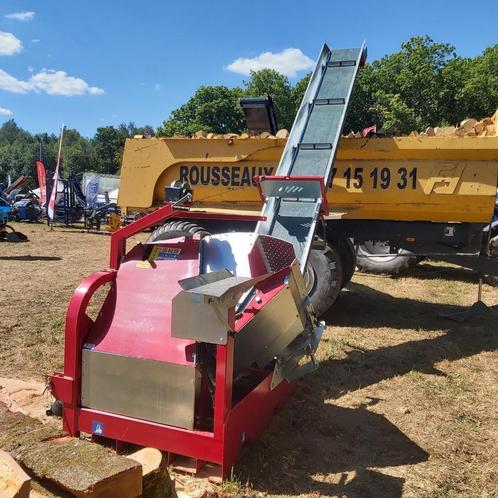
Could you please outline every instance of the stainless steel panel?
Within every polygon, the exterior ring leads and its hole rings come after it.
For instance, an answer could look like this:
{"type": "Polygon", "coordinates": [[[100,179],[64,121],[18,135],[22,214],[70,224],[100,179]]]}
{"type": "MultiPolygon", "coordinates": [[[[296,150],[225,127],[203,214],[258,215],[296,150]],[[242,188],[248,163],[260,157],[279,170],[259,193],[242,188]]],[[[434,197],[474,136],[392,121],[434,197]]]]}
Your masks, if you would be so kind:
{"type": "Polygon", "coordinates": [[[179,285],[185,290],[190,290],[208,284],[231,277],[232,273],[226,269],[220,269],[219,271],[215,271],[208,273],[203,273],[196,276],[186,278],[178,281],[179,285]]]}
{"type": "Polygon", "coordinates": [[[230,330],[227,321],[229,306],[225,306],[221,304],[215,305],[210,304],[201,299],[194,301],[195,299],[204,297],[186,291],[182,291],[173,298],[172,305],[172,336],[174,337],[206,342],[214,344],[226,344],[227,340],[227,335],[230,330]]]}
{"type": "Polygon", "coordinates": [[[234,377],[255,362],[261,369],[265,366],[296,337],[303,331],[304,323],[290,288],[286,287],[278,294],[241,330],[235,336],[234,365],[234,377]]]}
{"type": "Polygon", "coordinates": [[[258,282],[268,276],[264,274],[254,278],[232,276],[227,278],[197,287],[186,291],[182,291],[172,299],[172,337],[188,339],[216,344],[226,344],[228,334],[230,330],[229,321],[229,310],[236,305],[243,293],[250,289],[258,282]]]}
{"type": "Polygon", "coordinates": [[[194,422],[196,394],[200,385],[200,375],[196,368],[187,366],[93,351],[84,349],[82,353],[82,376],[81,405],[85,407],[131,417],[193,430],[194,422]]]}
{"type": "Polygon", "coordinates": [[[243,233],[231,232],[233,233],[216,234],[212,236],[206,237],[201,241],[201,272],[207,273],[224,269],[228,269],[233,274],[237,276],[251,277],[251,273],[248,258],[250,252],[258,235],[254,233],[243,233]]]}
{"type": "Polygon", "coordinates": [[[308,317],[308,313],[306,309],[306,303],[310,303],[306,286],[303,275],[301,273],[299,265],[295,261],[291,268],[291,278],[289,278],[289,287],[293,296],[295,302],[302,321],[304,325],[308,317]]]}
{"type": "Polygon", "coordinates": [[[189,293],[203,298],[207,302],[225,303],[233,306],[237,301],[241,294],[250,288],[265,277],[263,276],[259,276],[254,278],[237,276],[229,276],[229,277],[199,286],[188,290],[189,293]]]}

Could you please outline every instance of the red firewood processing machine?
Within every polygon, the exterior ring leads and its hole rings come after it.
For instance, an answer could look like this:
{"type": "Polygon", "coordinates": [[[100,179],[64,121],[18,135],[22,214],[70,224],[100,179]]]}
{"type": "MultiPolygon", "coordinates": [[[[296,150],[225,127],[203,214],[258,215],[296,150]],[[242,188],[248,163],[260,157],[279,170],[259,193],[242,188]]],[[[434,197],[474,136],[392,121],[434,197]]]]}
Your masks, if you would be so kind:
{"type": "Polygon", "coordinates": [[[324,326],[317,319],[307,296],[303,274],[321,217],[328,212],[324,187],[331,181],[333,162],[357,71],[365,62],[366,48],[331,50],[324,45],[304,96],[275,176],[258,178],[258,184],[264,204],[260,217],[192,211],[188,208],[192,198],[185,186],[168,188],[168,201],[162,208],[111,234],[110,268],[90,275],[76,290],[70,302],[66,318],[64,372],[50,375],[50,390],[63,406],[63,426],[72,436],[83,432],[123,442],[159,448],[174,458],[189,457],[198,471],[205,463],[216,464],[225,478],[237,459],[242,445],[258,437],[270,420],[275,407],[294,389],[296,379],[318,367],[314,357],[324,326]],[[202,237],[188,236],[162,241],[141,243],[126,252],[126,239],[145,230],[171,220],[193,219],[212,218],[229,222],[252,219],[258,221],[255,233],[226,233],[202,237]],[[108,293],[95,321],[85,313],[91,297],[103,284],[110,284],[108,293]]]}

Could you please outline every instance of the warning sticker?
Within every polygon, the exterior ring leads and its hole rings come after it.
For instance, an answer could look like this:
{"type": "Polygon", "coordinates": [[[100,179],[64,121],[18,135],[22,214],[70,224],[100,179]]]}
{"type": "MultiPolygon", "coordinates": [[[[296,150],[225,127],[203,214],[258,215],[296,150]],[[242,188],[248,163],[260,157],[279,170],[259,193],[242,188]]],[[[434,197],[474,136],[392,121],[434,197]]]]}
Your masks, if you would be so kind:
{"type": "Polygon", "coordinates": [[[141,261],[137,262],[136,267],[137,268],[146,269],[151,268],[150,262],[147,260],[143,261],[141,261]]]}
{"type": "Polygon", "coordinates": [[[99,421],[94,420],[93,422],[92,420],[92,433],[95,435],[103,435],[104,433],[104,423],[99,421]]]}
{"type": "Polygon", "coordinates": [[[152,250],[149,257],[149,261],[157,260],[161,260],[176,259],[181,252],[181,249],[177,248],[165,247],[155,246],[152,250]]]}

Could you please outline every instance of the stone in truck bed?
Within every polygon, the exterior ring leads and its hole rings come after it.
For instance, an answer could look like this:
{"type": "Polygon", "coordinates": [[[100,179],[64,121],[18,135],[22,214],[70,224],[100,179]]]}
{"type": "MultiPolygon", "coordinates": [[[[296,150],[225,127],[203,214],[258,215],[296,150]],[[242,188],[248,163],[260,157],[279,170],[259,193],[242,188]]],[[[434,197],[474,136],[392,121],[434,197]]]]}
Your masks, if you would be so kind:
{"type": "Polygon", "coordinates": [[[140,496],[142,489],[142,472],[140,464],[130,459],[117,455],[112,451],[97,444],[75,438],[68,437],[63,431],[22,414],[10,412],[4,404],[0,403],[0,448],[8,453],[37,479],[49,481],[78,497],[118,497],[123,498],[140,496]]]}

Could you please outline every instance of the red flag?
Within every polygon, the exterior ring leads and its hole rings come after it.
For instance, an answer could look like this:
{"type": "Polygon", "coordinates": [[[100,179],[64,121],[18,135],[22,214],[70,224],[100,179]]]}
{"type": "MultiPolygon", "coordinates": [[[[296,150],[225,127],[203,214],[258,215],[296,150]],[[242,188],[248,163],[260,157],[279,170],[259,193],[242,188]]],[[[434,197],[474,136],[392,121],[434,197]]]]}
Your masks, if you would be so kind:
{"type": "Polygon", "coordinates": [[[36,161],[36,165],[38,181],[39,186],[40,190],[40,201],[41,205],[45,205],[46,203],[46,172],[45,167],[42,161],[36,161]]]}
{"type": "Polygon", "coordinates": [[[378,126],[375,125],[365,128],[361,131],[361,135],[364,137],[368,137],[370,134],[374,134],[377,133],[377,127],[378,126]]]}

